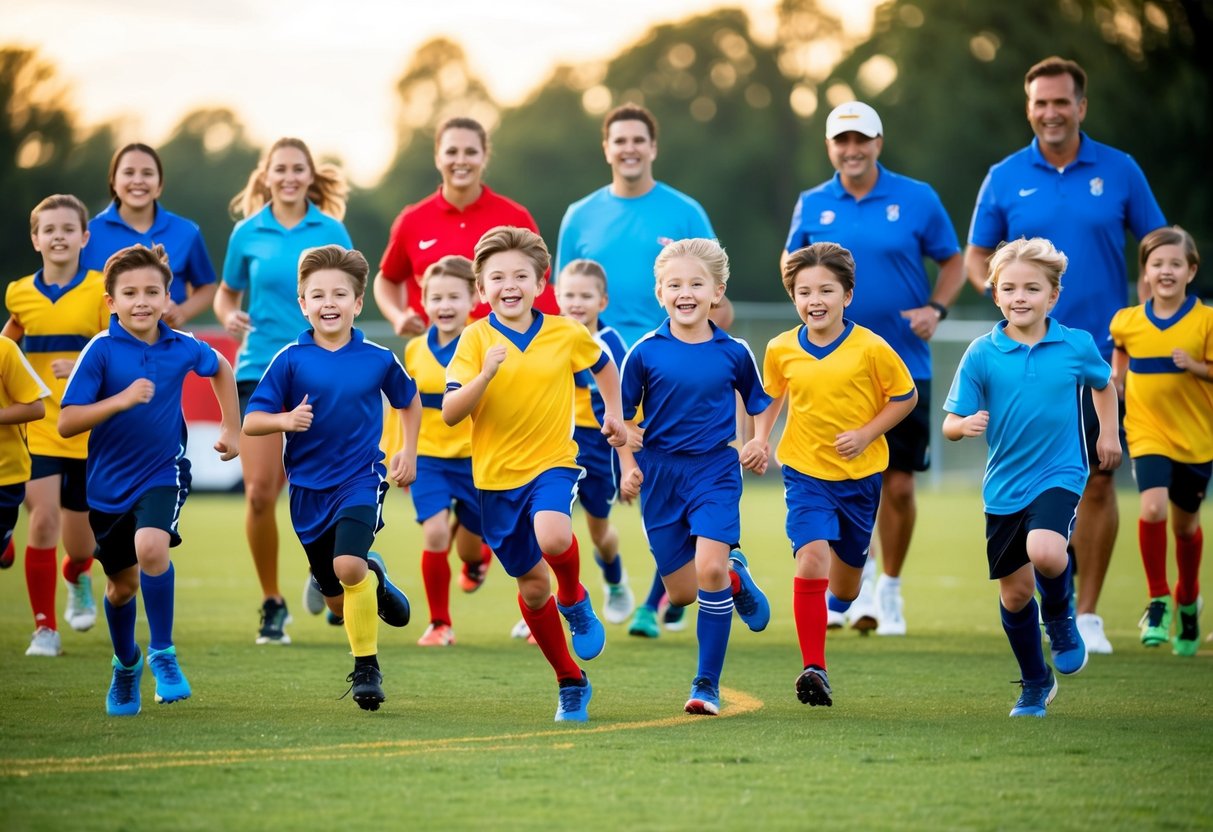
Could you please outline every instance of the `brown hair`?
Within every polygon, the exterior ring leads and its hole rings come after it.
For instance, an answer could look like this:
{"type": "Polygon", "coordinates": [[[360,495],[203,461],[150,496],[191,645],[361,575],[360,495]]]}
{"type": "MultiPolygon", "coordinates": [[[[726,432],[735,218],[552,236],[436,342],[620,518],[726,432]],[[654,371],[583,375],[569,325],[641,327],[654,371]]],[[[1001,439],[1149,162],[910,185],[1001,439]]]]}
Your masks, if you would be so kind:
{"type": "Polygon", "coordinates": [[[594,260],[586,258],[571,260],[561,271],[560,277],[575,275],[584,275],[597,280],[601,293],[605,296],[607,292],[607,279],[605,271],[602,265],[594,260]]]}
{"type": "Polygon", "coordinates": [[[1051,56],[1040,61],[1031,67],[1026,74],[1024,82],[1025,93],[1028,93],[1031,82],[1040,77],[1053,77],[1067,74],[1073,77],[1076,100],[1081,100],[1085,95],[1087,76],[1082,67],[1075,61],[1055,56],[1051,56]]]}
{"type": "Polygon", "coordinates": [[[1175,245],[1182,248],[1189,266],[1199,267],[1200,257],[1193,237],[1183,227],[1175,226],[1159,228],[1149,233],[1141,240],[1139,248],[1139,265],[1143,274],[1149,257],[1157,248],[1168,245],[1175,245]]]}
{"type": "Polygon", "coordinates": [[[421,283],[423,295],[426,290],[430,279],[440,277],[451,277],[466,282],[468,291],[472,298],[476,299],[476,278],[472,261],[462,255],[446,255],[430,265],[425,271],[421,283]]]}
{"type": "Polygon", "coordinates": [[[303,153],[313,174],[313,181],[308,189],[307,198],[323,212],[339,220],[344,217],[349,189],[343,173],[335,166],[327,164],[317,167],[308,146],[301,139],[284,137],[275,142],[253,170],[245,187],[231,200],[229,207],[234,217],[250,217],[271,200],[271,194],[265,183],[265,178],[274,153],[281,148],[292,147],[303,153]]]}
{"type": "Polygon", "coordinates": [[[464,129],[474,132],[478,135],[485,157],[489,154],[489,143],[486,129],[474,118],[457,116],[449,118],[442,122],[435,133],[434,141],[436,153],[440,148],[442,138],[446,131],[453,129],[464,129]]]}
{"type": "Polygon", "coordinates": [[[642,121],[648,129],[650,140],[656,143],[658,130],[656,120],[650,111],[642,106],[634,104],[623,104],[610,111],[604,118],[602,126],[603,141],[607,139],[610,127],[613,123],[621,121],[642,121]]]}
{"type": "Polygon", "coordinates": [[[796,275],[805,268],[820,267],[827,269],[837,278],[847,293],[853,291],[855,284],[855,265],[853,256],[849,250],[835,243],[829,242],[819,242],[803,247],[790,254],[784,265],[782,273],[782,283],[789,296],[793,296],[796,275]]]}
{"type": "Polygon", "coordinates": [[[122,205],[115,188],[116,174],[122,159],[129,152],[140,152],[149,156],[153,159],[161,184],[164,178],[162,161],[156,150],[144,143],[129,143],[118,150],[111,159],[108,176],[108,188],[111,199],[116,203],[122,205]]]}
{"type": "Polygon", "coordinates": [[[333,269],[342,272],[350,278],[356,295],[360,297],[364,295],[369,271],[369,264],[361,252],[334,244],[306,249],[300,257],[298,269],[298,292],[302,297],[306,280],[317,271],[333,269]]]}
{"type": "Polygon", "coordinates": [[[534,268],[536,278],[542,278],[550,266],[550,254],[542,238],[528,229],[511,226],[497,226],[486,232],[477,243],[474,250],[473,265],[477,286],[483,287],[484,264],[492,255],[508,251],[517,251],[527,258],[534,268]]]}
{"type": "Polygon", "coordinates": [[[81,200],[73,195],[67,194],[55,194],[45,198],[38,203],[32,211],[30,217],[31,234],[36,232],[38,227],[40,214],[45,211],[61,208],[75,210],[80,217],[82,230],[87,230],[88,222],[88,215],[87,208],[81,200]]]}
{"type": "Polygon", "coordinates": [[[152,268],[160,271],[166,291],[170,285],[173,277],[168,257],[163,246],[158,243],[149,249],[140,243],[121,249],[109,257],[104,267],[104,291],[113,298],[116,279],[123,274],[143,268],[152,268]]]}
{"type": "Polygon", "coordinates": [[[1060,280],[1068,265],[1068,260],[1065,254],[1059,251],[1048,239],[1037,237],[1028,239],[1022,238],[1001,245],[989,260],[987,285],[992,291],[996,291],[998,278],[1004,268],[1013,263],[1022,262],[1037,268],[1047,279],[1054,289],[1061,289],[1060,280]]]}

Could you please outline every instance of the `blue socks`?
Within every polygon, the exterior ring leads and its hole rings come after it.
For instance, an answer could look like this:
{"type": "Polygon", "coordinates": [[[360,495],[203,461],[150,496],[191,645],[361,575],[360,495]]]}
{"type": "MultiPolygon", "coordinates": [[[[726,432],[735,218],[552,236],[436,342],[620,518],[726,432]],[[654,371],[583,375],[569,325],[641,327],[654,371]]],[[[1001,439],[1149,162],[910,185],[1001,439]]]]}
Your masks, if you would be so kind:
{"type": "Polygon", "coordinates": [[[655,569],[653,582],[648,595],[643,605],[655,611],[659,608],[661,599],[665,596],[666,592],[664,583],[659,572],[655,569]]]}
{"type": "Polygon", "coordinates": [[[1053,578],[1047,578],[1037,570],[1035,574],[1036,582],[1040,592],[1040,604],[1045,620],[1053,620],[1066,617],[1070,614],[1070,606],[1072,590],[1072,562],[1067,562],[1066,569],[1059,575],[1053,578]]]}
{"type": "Polygon", "coordinates": [[[137,605],[134,598],[121,607],[114,607],[106,596],[103,604],[115,656],[126,667],[132,666],[139,657],[139,650],[135,640],[135,630],[137,611],[137,605]]]}
{"type": "Polygon", "coordinates": [[[607,564],[596,550],[594,556],[596,561],[602,570],[604,581],[609,584],[615,585],[620,583],[622,579],[622,572],[623,568],[621,556],[617,554],[615,560],[607,564]]]}
{"type": "Polygon", "coordinates": [[[1045,662],[1039,623],[1039,609],[1036,599],[1032,598],[1026,606],[1018,612],[1010,612],[1000,605],[1002,625],[1020,667],[1022,680],[1029,683],[1042,684],[1048,677],[1048,668],[1045,662]]]}
{"type": "Polygon", "coordinates": [[[831,592],[827,590],[826,595],[827,606],[828,610],[838,613],[843,613],[847,612],[853,603],[853,601],[842,600],[838,598],[831,592]]]}
{"type": "Polygon", "coordinates": [[[718,591],[699,590],[698,595],[697,635],[699,647],[699,663],[696,677],[708,678],[715,687],[719,687],[719,680],[729,639],[734,608],[731,586],[718,591]]]}
{"type": "Polygon", "coordinates": [[[174,613],[175,567],[170,563],[168,569],[159,576],[151,576],[145,573],[141,573],[140,579],[145,611],[148,621],[150,636],[149,648],[153,650],[163,650],[173,645],[172,632],[174,613]]]}

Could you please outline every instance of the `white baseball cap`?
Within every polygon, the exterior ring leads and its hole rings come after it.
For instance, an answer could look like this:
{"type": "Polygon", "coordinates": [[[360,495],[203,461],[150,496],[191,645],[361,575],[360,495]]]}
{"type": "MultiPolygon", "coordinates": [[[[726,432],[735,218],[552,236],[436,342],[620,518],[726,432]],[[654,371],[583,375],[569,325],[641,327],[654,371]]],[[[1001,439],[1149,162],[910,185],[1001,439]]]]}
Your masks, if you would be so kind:
{"type": "Polygon", "coordinates": [[[841,104],[829,113],[826,123],[826,139],[832,139],[845,132],[853,131],[874,139],[884,133],[879,115],[872,107],[864,103],[855,101],[841,104]]]}

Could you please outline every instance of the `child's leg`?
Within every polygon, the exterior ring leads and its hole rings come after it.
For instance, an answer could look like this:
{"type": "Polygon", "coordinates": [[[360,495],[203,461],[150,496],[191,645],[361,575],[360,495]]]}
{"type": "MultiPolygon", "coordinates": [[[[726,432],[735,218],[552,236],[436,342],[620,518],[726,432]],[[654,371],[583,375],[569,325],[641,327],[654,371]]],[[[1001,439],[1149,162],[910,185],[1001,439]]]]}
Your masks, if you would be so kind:
{"type": "Polygon", "coordinates": [[[1140,494],[1141,512],[1139,523],[1139,545],[1150,598],[1169,597],[1171,592],[1167,577],[1167,539],[1166,526],[1168,499],[1167,488],[1164,486],[1145,489],[1140,494]]]}
{"type": "Polygon", "coordinates": [[[89,523],[87,511],[75,511],[64,508],[61,512],[61,524],[62,536],[65,552],[65,558],[62,565],[64,577],[71,583],[75,583],[79,575],[90,570],[96,543],[89,523]]]}
{"type": "Polygon", "coordinates": [[[140,568],[134,565],[107,577],[104,602],[105,613],[115,656],[122,665],[129,667],[134,665],[140,655],[135,636],[137,613],[137,605],[135,598],[140,588],[140,568]]]}
{"type": "Polygon", "coordinates": [[[28,514],[28,528],[25,555],[25,573],[28,593],[36,627],[57,630],[55,603],[57,575],[56,549],[61,531],[61,521],[59,499],[61,476],[56,474],[27,482],[25,503],[28,514]]]}
{"type": "Polygon", "coordinates": [[[1020,668],[1021,678],[1025,683],[1039,685],[1048,680],[1049,670],[1045,662],[1039,627],[1039,609],[1035,599],[1036,580],[1034,566],[1029,562],[1009,575],[999,579],[1001,619],[1003,627],[1020,668]]]}
{"type": "Polygon", "coordinates": [[[282,454],[282,439],[279,434],[265,436],[246,436],[242,438],[240,453],[247,509],[246,514],[245,530],[261,589],[266,599],[282,599],[278,581],[278,561],[279,539],[275,513],[277,499],[284,484],[281,460],[282,454]]]}
{"type": "Polygon", "coordinates": [[[378,627],[377,579],[370,576],[366,558],[352,555],[335,555],[333,563],[334,571],[344,590],[344,602],[342,610],[344,625],[350,643],[352,655],[357,659],[376,656],[378,627]]]}
{"type": "Polygon", "coordinates": [[[175,604],[175,571],[170,559],[170,536],[168,532],[158,528],[144,527],[135,531],[134,544],[141,574],[141,587],[149,629],[149,650],[154,651],[165,650],[173,645],[172,634],[175,604]]]}
{"type": "Polygon", "coordinates": [[[825,650],[827,619],[826,589],[829,584],[830,565],[833,558],[827,541],[815,540],[801,547],[795,554],[796,565],[794,587],[793,609],[798,641],[802,655],[802,666],[807,669],[812,666],[826,669],[825,650]]]}
{"type": "Polygon", "coordinates": [[[449,600],[451,572],[448,556],[451,540],[451,530],[448,511],[443,511],[426,519],[422,524],[423,548],[421,559],[421,569],[431,624],[450,624],[449,600]]]}
{"type": "Polygon", "coordinates": [[[599,517],[586,513],[587,528],[594,546],[596,559],[603,571],[604,579],[608,584],[618,584],[622,578],[622,562],[619,556],[619,536],[617,530],[611,523],[609,517],[599,517]]]}
{"type": "Polygon", "coordinates": [[[1072,588],[1070,559],[1066,550],[1067,542],[1064,536],[1050,529],[1034,528],[1027,533],[1026,542],[1027,556],[1034,569],[1041,596],[1041,610],[1045,622],[1069,616],[1072,588]]]}
{"type": "MultiPolygon", "coordinates": [[[[697,598],[699,605],[697,620],[697,635],[699,646],[699,659],[696,678],[708,679],[713,688],[718,688],[729,638],[734,607],[733,597],[734,592],[730,582],[728,563],[730,548],[728,544],[702,537],[697,538],[694,568],[698,578],[697,598]]],[[[673,580],[668,582],[671,602],[685,606],[689,601],[681,594],[681,574],[687,566],[670,576],[673,580]]]]}
{"type": "Polygon", "coordinates": [[[1175,600],[1178,605],[1185,606],[1195,604],[1199,596],[1199,571],[1202,557],[1203,539],[1199,515],[1199,505],[1196,511],[1187,511],[1172,503],[1171,510],[1172,527],[1176,538],[1178,577],[1175,587],[1175,600]]]}
{"type": "Polygon", "coordinates": [[[573,659],[566,644],[563,625],[551,595],[549,570],[544,560],[539,560],[531,570],[518,577],[519,605],[522,615],[543,654],[555,672],[557,679],[562,681],[581,680],[582,671],[573,659]]]}
{"type": "Polygon", "coordinates": [[[544,558],[555,576],[557,585],[556,598],[561,606],[568,607],[578,603],[584,596],[584,590],[580,582],[580,563],[578,543],[572,531],[571,516],[560,512],[543,510],[535,512],[534,519],[535,535],[544,558]]]}

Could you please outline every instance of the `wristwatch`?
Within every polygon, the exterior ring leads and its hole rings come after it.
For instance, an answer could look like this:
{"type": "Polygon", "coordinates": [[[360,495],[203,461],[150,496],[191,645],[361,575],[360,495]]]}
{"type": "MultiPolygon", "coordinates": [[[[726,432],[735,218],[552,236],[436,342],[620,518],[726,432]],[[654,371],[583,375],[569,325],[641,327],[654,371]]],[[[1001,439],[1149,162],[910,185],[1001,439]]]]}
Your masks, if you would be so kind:
{"type": "Polygon", "coordinates": [[[927,305],[935,310],[939,315],[939,319],[942,320],[947,318],[949,313],[948,307],[940,303],[933,301],[928,301],[927,305]]]}

